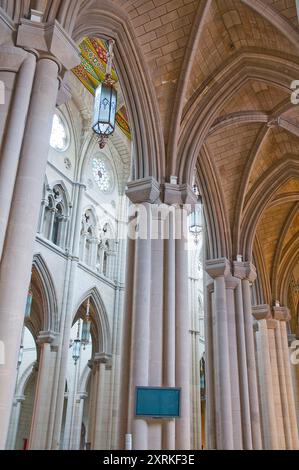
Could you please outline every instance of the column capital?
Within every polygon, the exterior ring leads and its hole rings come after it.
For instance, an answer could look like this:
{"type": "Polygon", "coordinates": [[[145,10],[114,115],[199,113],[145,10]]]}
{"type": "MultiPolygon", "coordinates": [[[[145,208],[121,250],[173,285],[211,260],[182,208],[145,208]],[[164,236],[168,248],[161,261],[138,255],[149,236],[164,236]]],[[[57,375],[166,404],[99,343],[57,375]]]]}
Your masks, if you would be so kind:
{"type": "Polygon", "coordinates": [[[84,400],[88,397],[88,393],[85,391],[79,391],[77,394],[77,396],[80,400],[84,400]]]}
{"type": "Polygon", "coordinates": [[[165,183],[162,188],[163,196],[163,200],[165,204],[170,205],[178,205],[189,204],[193,207],[197,203],[198,199],[192,189],[188,184],[184,184],[178,185],[177,184],[165,183]]]}
{"type": "Polygon", "coordinates": [[[252,314],[256,320],[270,319],[272,318],[271,313],[270,306],[267,304],[259,304],[261,305],[253,306],[252,307],[252,314]]]}
{"type": "Polygon", "coordinates": [[[94,363],[102,363],[107,364],[111,359],[112,355],[108,353],[102,352],[100,353],[95,353],[94,357],[93,359],[94,363]]]}
{"type": "Polygon", "coordinates": [[[41,345],[42,344],[48,343],[51,344],[55,340],[56,334],[52,331],[41,331],[38,336],[37,339],[37,343],[41,345]]]}
{"type": "Polygon", "coordinates": [[[152,177],[149,177],[129,182],[127,184],[126,194],[130,201],[135,204],[148,202],[152,204],[158,201],[160,194],[160,184],[152,177]]]}
{"type": "Polygon", "coordinates": [[[276,329],[277,327],[277,320],[272,319],[274,318],[270,318],[266,320],[267,322],[267,328],[270,329],[276,329]]]}
{"type": "Polygon", "coordinates": [[[14,398],[14,404],[17,405],[18,403],[22,403],[25,399],[26,398],[25,395],[21,394],[23,395],[16,395],[14,398]]]}
{"type": "Polygon", "coordinates": [[[230,274],[226,277],[225,282],[226,289],[229,289],[234,290],[237,286],[239,282],[239,280],[231,275],[232,274],[230,274]]]}
{"type": "Polygon", "coordinates": [[[233,272],[234,276],[242,280],[245,279],[249,280],[251,282],[255,281],[257,275],[255,266],[250,262],[246,262],[234,261],[233,264],[233,272]]]}
{"type": "Polygon", "coordinates": [[[18,28],[16,45],[25,49],[30,49],[36,52],[39,59],[40,58],[47,57],[57,62],[60,69],[61,75],[63,77],[66,71],[70,70],[80,64],[79,50],[73,40],[56,20],[50,23],[40,23],[26,19],[22,19],[18,28]]]}
{"type": "Polygon", "coordinates": [[[286,307],[279,306],[275,306],[272,308],[273,314],[273,316],[275,320],[284,321],[289,321],[291,318],[290,312],[288,308],[286,307]]]}
{"type": "Polygon", "coordinates": [[[225,258],[221,258],[217,259],[207,260],[205,263],[205,269],[207,273],[208,273],[210,277],[215,278],[222,276],[227,277],[230,273],[230,265],[229,261],[225,258]]]}

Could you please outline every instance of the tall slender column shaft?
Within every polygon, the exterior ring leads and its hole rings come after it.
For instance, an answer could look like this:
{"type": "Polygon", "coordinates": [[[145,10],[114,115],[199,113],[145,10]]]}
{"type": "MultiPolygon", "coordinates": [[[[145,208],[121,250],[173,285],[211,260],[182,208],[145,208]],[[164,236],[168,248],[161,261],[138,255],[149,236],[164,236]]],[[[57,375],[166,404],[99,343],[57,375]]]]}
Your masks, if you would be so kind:
{"type": "Polygon", "coordinates": [[[27,122],[10,214],[10,219],[6,234],[5,245],[0,268],[0,339],[4,342],[6,353],[6,364],[0,367],[0,419],[1,423],[0,438],[0,448],[4,448],[8,429],[10,411],[12,403],[16,376],[16,366],[22,330],[28,288],[30,280],[33,249],[42,194],[43,178],[45,172],[53,115],[55,107],[58,89],[58,65],[51,59],[42,59],[38,62],[35,77],[27,122]],[[18,263],[18,269],[15,268],[16,259],[18,263]]]}
{"type": "Polygon", "coordinates": [[[47,430],[49,422],[50,400],[53,386],[54,366],[55,352],[51,352],[51,343],[54,339],[54,336],[50,333],[46,332],[42,332],[38,338],[41,350],[38,371],[38,375],[36,387],[34,404],[29,441],[29,449],[34,450],[44,450],[46,446],[47,430]]]}
{"type": "Polygon", "coordinates": [[[235,291],[236,324],[237,349],[238,353],[239,376],[240,386],[240,399],[242,419],[243,441],[243,445],[244,449],[248,450],[252,449],[252,441],[251,424],[250,409],[249,390],[247,368],[246,343],[245,338],[245,332],[243,308],[242,291],[241,280],[238,278],[238,284],[235,291]]]}
{"type": "Polygon", "coordinates": [[[233,423],[231,395],[230,372],[229,340],[228,333],[228,323],[227,304],[225,284],[225,277],[230,273],[230,267],[228,261],[224,258],[217,260],[210,260],[206,261],[206,270],[210,276],[214,278],[214,297],[215,331],[215,345],[216,349],[215,354],[215,399],[217,406],[216,412],[217,446],[218,449],[234,449],[233,423]]]}
{"type": "Polygon", "coordinates": [[[0,259],[1,259],[9,216],[19,159],[23,138],[29,104],[36,65],[36,57],[32,54],[27,52],[27,56],[24,60],[18,73],[16,85],[14,91],[13,100],[11,106],[4,139],[1,149],[0,168],[0,199],[1,203],[0,222],[0,259]]]}
{"type": "Polygon", "coordinates": [[[279,449],[277,435],[277,425],[275,411],[274,396],[274,392],[271,369],[270,349],[269,345],[267,319],[271,318],[269,305],[259,305],[253,307],[253,314],[258,323],[258,331],[256,332],[257,352],[257,362],[259,377],[261,404],[261,415],[263,426],[263,430],[264,448],[271,450],[279,449]]]}
{"type": "MultiPolygon", "coordinates": [[[[191,344],[189,331],[190,327],[188,292],[188,252],[187,239],[184,232],[183,220],[181,220],[181,238],[176,240],[176,267],[175,276],[176,296],[175,325],[176,331],[175,354],[175,362],[176,386],[181,388],[181,416],[179,420],[176,420],[176,449],[190,449],[190,390],[190,350],[191,344]]],[[[177,215],[182,219],[184,218],[181,210],[177,209],[177,215]]]]}

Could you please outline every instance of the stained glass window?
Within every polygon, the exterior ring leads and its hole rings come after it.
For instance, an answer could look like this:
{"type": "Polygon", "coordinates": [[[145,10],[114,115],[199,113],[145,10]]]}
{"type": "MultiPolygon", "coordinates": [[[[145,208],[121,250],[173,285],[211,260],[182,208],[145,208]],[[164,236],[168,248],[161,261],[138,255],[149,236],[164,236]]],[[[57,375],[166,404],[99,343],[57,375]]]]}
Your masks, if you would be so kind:
{"type": "Polygon", "coordinates": [[[110,169],[105,161],[99,158],[94,158],[92,161],[92,169],[94,178],[100,190],[104,192],[108,192],[112,190],[113,182],[113,177],[110,169]]]}
{"type": "Polygon", "coordinates": [[[51,147],[58,151],[65,151],[68,145],[68,137],[67,133],[66,128],[61,118],[56,114],[55,113],[53,120],[52,130],[51,134],[50,143],[51,147]]]}

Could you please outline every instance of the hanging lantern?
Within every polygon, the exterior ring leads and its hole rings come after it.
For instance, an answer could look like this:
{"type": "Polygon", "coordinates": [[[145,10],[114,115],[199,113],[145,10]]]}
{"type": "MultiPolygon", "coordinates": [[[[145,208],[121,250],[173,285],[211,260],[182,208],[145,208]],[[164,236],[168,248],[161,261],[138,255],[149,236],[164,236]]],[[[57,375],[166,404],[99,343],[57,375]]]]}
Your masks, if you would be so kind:
{"type": "Polygon", "coordinates": [[[19,368],[23,360],[24,348],[23,344],[20,346],[18,359],[18,363],[17,367],[19,368]]]}
{"type": "Polygon", "coordinates": [[[113,47],[114,41],[110,40],[109,43],[109,51],[107,55],[108,58],[105,79],[97,88],[95,94],[94,112],[92,129],[98,136],[99,145],[101,149],[106,145],[108,138],[114,131],[115,127],[115,123],[117,103],[117,93],[115,87],[114,88],[115,83],[111,75],[113,52],[113,47]]]}
{"type": "Polygon", "coordinates": [[[80,357],[81,348],[80,331],[80,321],[79,319],[78,324],[77,336],[73,343],[72,356],[75,365],[76,365],[78,360],[80,357]]]}
{"type": "Polygon", "coordinates": [[[197,186],[194,186],[193,189],[194,192],[198,198],[198,201],[193,211],[190,216],[190,222],[189,229],[190,233],[194,236],[194,240],[197,244],[199,240],[199,235],[202,231],[202,207],[201,198],[198,191],[197,186]]]}
{"type": "Polygon", "coordinates": [[[31,312],[33,296],[31,289],[30,289],[27,295],[27,298],[25,312],[25,319],[29,318],[31,314],[31,312]]]}
{"type": "Polygon", "coordinates": [[[90,332],[91,326],[90,309],[90,300],[88,297],[87,304],[86,315],[83,321],[82,329],[81,342],[83,345],[83,346],[84,351],[86,347],[89,343],[90,332]]]}

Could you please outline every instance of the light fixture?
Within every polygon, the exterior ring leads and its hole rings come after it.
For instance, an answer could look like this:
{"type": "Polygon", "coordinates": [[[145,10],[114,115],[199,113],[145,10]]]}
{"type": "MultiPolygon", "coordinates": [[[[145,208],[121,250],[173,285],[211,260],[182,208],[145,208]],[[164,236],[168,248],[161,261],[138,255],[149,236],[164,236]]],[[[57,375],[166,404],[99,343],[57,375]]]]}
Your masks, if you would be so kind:
{"type": "Polygon", "coordinates": [[[32,304],[33,296],[32,291],[30,288],[27,295],[27,298],[25,310],[25,319],[27,319],[29,318],[31,314],[32,304]]]}
{"type": "Polygon", "coordinates": [[[198,201],[195,206],[193,211],[190,216],[190,221],[189,230],[191,234],[192,234],[194,238],[194,242],[197,244],[199,240],[199,236],[202,231],[202,206],[201,197],[199,193],[198,189],[196,185],[193,186],[193,191],[196,196],[197,196],[198,200],[198,201]]]}
{"type": "Polygon", "coordinates": [[[103,149],[108,141],[108,137],[114,132],[117,103],[117,92],[115,88],[115,82],[112,78],[111,74],[113,54],[113,47],[114,41],[109,39],[109,50],[107,54],[107,63],[106,72],[104,80],[97,88],[95,92],[94,115],[92,129],[97,135],[100,148],[103,149]]]}
{"type": "Polygon", "coordinates": [[[90,331],[91,326],[90,309],[90,298],[88,298],[87,303],[85,318],[84,317],[82,328],[81,342],[83,345],[83,346],[84,351],[86,347],[89,343],[90,331]]]}
{"type": "Polygon", "coordinates": [[[78,325],[77,336],[73,343],[72,356],[75,365],[76,365],[78,360],[80,357],[81,348],[80,331],[81,321],[79,318],[78,325]]]}

